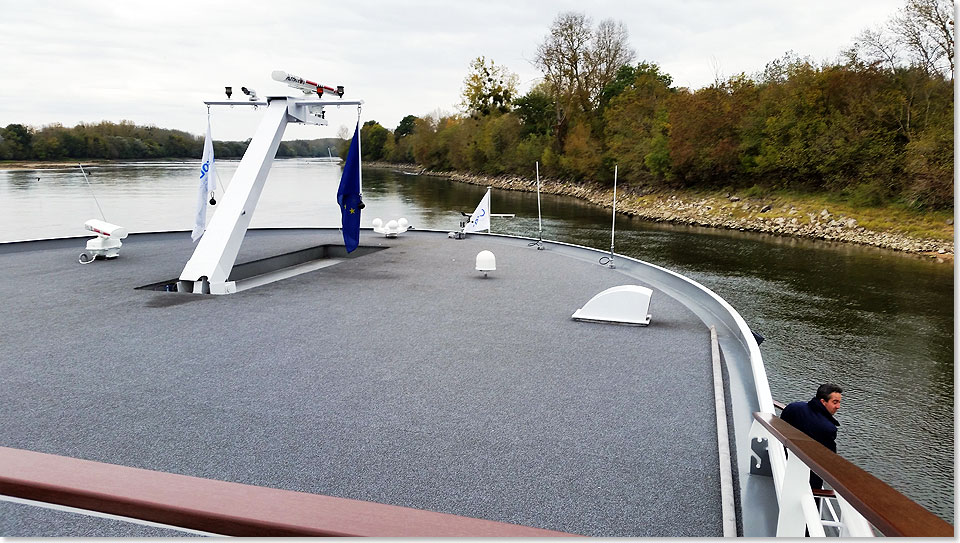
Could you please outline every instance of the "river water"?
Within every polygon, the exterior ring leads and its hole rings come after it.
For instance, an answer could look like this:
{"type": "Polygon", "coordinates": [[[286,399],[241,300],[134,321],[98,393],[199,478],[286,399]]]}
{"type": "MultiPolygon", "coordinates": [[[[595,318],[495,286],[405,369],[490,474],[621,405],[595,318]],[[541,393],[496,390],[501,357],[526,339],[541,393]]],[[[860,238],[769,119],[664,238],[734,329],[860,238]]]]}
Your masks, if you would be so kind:
{"type": "MultiPolygon", "coordinates": [[[[718,293],[735,307],[754,330],[767,338],[761,346],[773,398],[785,402],[810,399],[819,383],[833,381],[844,388],[838,452],[945,519],[954,521],[954,266],[880,249],[701,228],[662,225],[619,216],[616,221],[616,251],[681,272],[718,293]]],[[[88,168],[86,181],[78,168],[0,171],[0,242],[87,235],[82,226],[87,219],[101,217],[137,232],[191,229],[196,202],[197,163],[116,163],[88,168]]],[[[363,169],[364,228],[376,217],[389,220],[405,216],[418,229],[456,230],[461,211],[472,212],[486,188],[379,169],[363,169]]],[[[335,201],[340,165],[301,159],[276,161],[250,227],[305,226],[338,226],[340,217],[335,201]]],[[[542,196],[543,238],[610,249],[611,212],[568,197],[542,196]]],[[[516,213],[516,218],[493,218],[493,232],[537,237],[537,195],[494,190],[491,199],[492,213],[516,213]]],[[[220,184],[227,184],[238,162],[218,161],[220,184]]]]}

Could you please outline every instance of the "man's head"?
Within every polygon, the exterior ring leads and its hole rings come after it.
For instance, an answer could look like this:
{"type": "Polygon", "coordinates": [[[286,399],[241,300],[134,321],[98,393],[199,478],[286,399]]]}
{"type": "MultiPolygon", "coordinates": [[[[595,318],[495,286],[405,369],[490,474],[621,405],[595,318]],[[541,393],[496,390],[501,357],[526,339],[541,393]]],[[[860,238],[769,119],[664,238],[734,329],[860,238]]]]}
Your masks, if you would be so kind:
{"type": "Polygon", "coordinates": [[[831,415],[835,415],[841,404],[842,396],[842,391],[841,387],[830,383],[820,385],[817,390],[816,397],[831,415]]]}

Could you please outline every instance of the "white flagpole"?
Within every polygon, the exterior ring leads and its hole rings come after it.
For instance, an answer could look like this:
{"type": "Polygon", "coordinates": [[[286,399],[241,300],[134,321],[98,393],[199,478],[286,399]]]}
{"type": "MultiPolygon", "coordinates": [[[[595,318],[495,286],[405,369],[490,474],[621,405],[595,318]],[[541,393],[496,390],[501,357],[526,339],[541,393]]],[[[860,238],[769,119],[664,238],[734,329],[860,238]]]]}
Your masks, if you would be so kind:
{"type": "Polygon", "coordinates": [[[612,226],[611,231],[611,240],[610,257],[609,268],[615,268],[613,259],[614,251],[615,227],[617,196],[616,198],[617,190],[617,165],[615,165],[614,185],[613,200],[612,226]]]}
{"type": "Polygon", "coordinates": [[[538,213],[538,239],[536,242],[528,244],[531,246],[536,245],[537,250],[543,250],[544,248],[542,241],[542,219],[541,206],[540,189],[539,166],[538,160],[535,164],[536,168],[537,193],[538,213]]]}
{"type": "Polygon", "coordinates": [[[360,132],[361,132],[360,118],[361,116],[361,106],[358,105],[358,120],[356,129],[358,134],[357,133],[358,149],[358,171],[359,191],[362,203],[362,165],[361,140],[362,140],[360,132]]]}
{"type": "MultiPolygon", "coordinates": [[[[488,207],[487,213],[492,217],[492,205],[491,201],[490,196],[492,190],[492,186],[488,186],[487,194],[485,195],[488,207]]],[[[488,221],[488,226],[487,230],[488,234],[492,234],[492,221],[488,221]]]]}
{"type": "Polygon", "coordinates": [[[538,237],[542,242],[542,216],[541,212],[540,189],[539,167],[539,163],[537,160],[536,165],[537,194],[538,200],[538,237]]]}

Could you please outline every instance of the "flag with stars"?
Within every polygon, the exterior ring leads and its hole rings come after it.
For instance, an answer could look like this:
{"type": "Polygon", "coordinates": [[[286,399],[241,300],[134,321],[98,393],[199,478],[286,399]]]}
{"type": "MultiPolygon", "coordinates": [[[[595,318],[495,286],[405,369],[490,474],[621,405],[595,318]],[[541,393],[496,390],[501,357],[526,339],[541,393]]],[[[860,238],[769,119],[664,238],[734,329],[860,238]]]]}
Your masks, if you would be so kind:
{"type": "Polygon", "coordinates": [[[358,121],[355,133],[349,148],[347,157],[343,168],[342,175],[337,195],[337,201],[340,207],[342,218],[342,232],[347,252],[352,252],[359,245],[360,223],[360,214],[363,204],[361,200],[360,145],[360,126],[358,121]]]}

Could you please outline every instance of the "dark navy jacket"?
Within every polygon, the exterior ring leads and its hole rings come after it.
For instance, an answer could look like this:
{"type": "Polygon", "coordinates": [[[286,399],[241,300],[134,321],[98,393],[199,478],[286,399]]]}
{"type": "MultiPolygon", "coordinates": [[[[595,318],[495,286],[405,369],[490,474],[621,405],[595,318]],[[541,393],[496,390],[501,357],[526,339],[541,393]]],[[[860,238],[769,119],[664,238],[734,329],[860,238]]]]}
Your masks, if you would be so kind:
{"type": "Polygon", "coordinates": [[[795,402],[786,406],[782,412],[781,418],[834,452],[836,452],[836,444],[837,428],[840,423],[831,415],[816,397],[808,402],[795,402]]]}
{"type": "MultiPolygon", "coordinates": [[[[781,419],[800,430],[832,451],[836,453],[836,444],[837,428],[840,423],[830,414],[819,400],[815,397],[808,402],[794,402],[786,406],[781,414],[781,419]]],[[[822,489],[823,480],[811,470],[810,475],[810,487],[816,489],[822,489]]]]}

